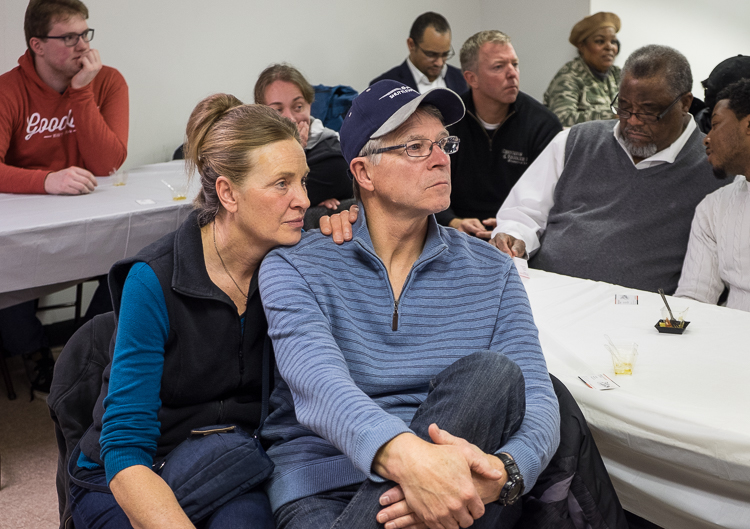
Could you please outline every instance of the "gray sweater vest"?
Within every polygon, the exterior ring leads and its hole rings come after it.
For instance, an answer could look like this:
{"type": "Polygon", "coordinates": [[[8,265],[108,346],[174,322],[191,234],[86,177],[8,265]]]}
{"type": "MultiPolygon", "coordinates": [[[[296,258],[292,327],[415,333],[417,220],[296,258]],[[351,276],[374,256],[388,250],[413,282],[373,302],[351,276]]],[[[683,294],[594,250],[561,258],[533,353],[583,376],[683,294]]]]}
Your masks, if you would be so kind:
{"type": "Polygon", "coordinates": [[[555,273],[601,281],[649,291],[662,288],[669,294],[676,290],[686,250],[695,207],[707,195],[726,183],[714,178],[702,144],[703,134],[696,128],[674,162],[638,170],[613,136],[611,121],[593,121],[571,127],[565,150],[565,165],[554,193],[554,201],[539,250],[530,261],[530,266],[555,273]]]}

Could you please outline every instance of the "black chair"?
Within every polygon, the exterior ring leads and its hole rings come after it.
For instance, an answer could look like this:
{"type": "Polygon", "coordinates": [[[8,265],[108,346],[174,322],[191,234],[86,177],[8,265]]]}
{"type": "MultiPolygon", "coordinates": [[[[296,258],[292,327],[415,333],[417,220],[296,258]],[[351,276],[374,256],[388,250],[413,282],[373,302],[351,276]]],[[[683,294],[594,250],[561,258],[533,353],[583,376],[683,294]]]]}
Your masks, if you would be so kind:
{"type": "Polygon", "coordinates": [[[553,388],[558,399],[561,419],[560,430],[561,439],[559,447],[546,468],[542,471],[533,489],[523,496],[523,515],[517,527],[526,527],[564,529],[628,529],[628,522],[584,416],[570,392],[560,380],[550,374],[553,388]]]}
{"type": "Polygon", "coordinates": [[[5,358],[5,351],[0,344],[0,372],[2,373],[2,377],[6,387],[8,398],[10,400],[15,400],[17,396],[16,395],[8,367],[5,358]]]}
{"type": "Polygon", "coordinates": [[[75,332],[63,349],[55,365],[54,374],[47,403],[54,426],[58,449],[58,464],[56,480],[60,517],[60,529],[72,529],[73,525],[69,503],[69,480],[67,468],[70,455],[83,435],[93,422],[93,411],[101,390],[102,373],[110,361],[110,346],[114,337],[115,325],[114,312],[109,312],[94,317],[75,332]]]}

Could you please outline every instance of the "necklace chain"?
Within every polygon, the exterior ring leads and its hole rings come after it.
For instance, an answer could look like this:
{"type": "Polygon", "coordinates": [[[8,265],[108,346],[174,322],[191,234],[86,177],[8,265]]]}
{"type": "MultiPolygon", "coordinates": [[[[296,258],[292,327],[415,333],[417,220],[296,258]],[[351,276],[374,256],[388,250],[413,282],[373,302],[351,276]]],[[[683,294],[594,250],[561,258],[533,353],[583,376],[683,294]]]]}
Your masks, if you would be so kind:
{"type": "Polygon", "coordinates": [[[213,239],[215,250],[226,273],[241,294],[245,299],[248,299],[248,295],[244,293],[239,285],[232,276],[229,271],[218,249],[215,232],[216,222],[215,220],[213,223],[213,239]]]}

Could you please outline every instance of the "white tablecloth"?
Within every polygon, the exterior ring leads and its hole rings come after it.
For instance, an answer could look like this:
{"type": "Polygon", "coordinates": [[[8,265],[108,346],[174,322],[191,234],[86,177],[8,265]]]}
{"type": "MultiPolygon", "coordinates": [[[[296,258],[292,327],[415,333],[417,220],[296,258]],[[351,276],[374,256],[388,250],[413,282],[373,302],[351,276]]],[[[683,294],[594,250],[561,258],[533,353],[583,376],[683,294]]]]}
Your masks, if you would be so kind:
{"type": "Polygon", "coordinates": [[[663,304],[659,295],[611,285],[532,270],[530,279],[525,282],[550,372],[564,382],[583,410],[624,508],[667,528],[750,528],[750,317],[750,313],[668,297],[672,309],[690,307],[685,318],[691,322],[683,335],[658,334],[654,327],[663,304]],[[604,348],[605,332],[613,339],[631,340],[639,344],[639,356],[632,376],[615,376],[608,351],[604,348]],[[602,392],[587,387],[577,376],[606,373],[622,387],[602,392]],[[614,305],[615,294],[638,294],[638,306],[614,305]]]}
{"type": "Polygon", "coordinates": [[[193,180],[186,200],[174,201],[170,190],[161,180],[174,184],[187,180],[182,160],[130,169],[126,186],[113,186],[111,177],[99,178],[99,184],[93,194],[78,196],[28,195],[0,194],[0,308],[34,297],[70,282],[105,274],[114,262],[137,253],[140,249],[177,228],[192,209],[191,203],[199,188],[198,177],[193,180]],[[148,199],[154,203],[138,203],[148,199]]]}

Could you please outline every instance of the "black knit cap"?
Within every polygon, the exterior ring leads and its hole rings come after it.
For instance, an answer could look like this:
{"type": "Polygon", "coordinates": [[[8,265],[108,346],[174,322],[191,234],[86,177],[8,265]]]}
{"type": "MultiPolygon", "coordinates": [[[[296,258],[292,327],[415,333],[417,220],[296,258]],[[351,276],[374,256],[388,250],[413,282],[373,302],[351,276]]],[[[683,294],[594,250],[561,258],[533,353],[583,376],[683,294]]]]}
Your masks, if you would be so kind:
{"type": "Polygon", "coordinates": [[[701,83],[705,90],[705,104],[711,109],[715,106],[718,93],[727,86],[741,79],[750,78],[750,56],[739,55],[726,59],[717,65],[706,80],[701,83]]]}

